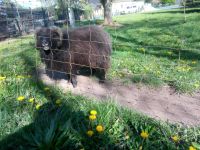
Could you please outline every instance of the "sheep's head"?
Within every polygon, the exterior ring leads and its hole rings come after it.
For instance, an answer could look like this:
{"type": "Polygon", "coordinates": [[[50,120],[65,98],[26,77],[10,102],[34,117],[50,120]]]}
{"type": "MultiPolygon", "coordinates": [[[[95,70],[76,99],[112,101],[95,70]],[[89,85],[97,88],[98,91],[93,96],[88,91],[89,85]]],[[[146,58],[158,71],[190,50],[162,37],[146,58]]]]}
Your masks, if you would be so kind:
{"type": "Polygon", "coordinates": [[[55,50],[61,48],[62,44],[63,37],[62,30],[60,28],[54,27],[50,27],[52,28],[40,28],[36,30],[36,35],[35,33],[36,39],[36,48],[45,52],[46,55],[50,54],[51,50],[55,50]]]}

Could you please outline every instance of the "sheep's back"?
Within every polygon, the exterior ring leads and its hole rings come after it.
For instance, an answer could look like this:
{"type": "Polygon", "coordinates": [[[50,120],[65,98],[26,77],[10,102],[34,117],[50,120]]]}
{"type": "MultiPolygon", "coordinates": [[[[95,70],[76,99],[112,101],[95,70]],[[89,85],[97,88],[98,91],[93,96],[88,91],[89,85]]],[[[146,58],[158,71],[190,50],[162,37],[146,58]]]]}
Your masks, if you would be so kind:
{"type": "Polygon", "coordinates": [[[111,41],[108,34],[104,31],[103,30],[102,28],[94,26],[89,26],[91,27],[83,27],[78,29],[72,30],[68,32],[69,34],[68,39],[69,37],[69,50],[71,53],[72,59],[72,63],[77,64],[79,64],[85,66],[89,66],[93,68],[103,68],[107,69],[109,66],[109,57],[111,53],[111,41]]]}

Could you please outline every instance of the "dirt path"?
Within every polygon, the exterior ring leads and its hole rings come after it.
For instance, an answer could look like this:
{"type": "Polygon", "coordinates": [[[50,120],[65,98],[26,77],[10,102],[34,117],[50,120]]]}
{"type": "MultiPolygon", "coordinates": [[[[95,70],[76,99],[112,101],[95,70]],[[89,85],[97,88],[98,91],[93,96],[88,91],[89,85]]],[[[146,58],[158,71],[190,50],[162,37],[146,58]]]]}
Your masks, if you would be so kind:
{"type": "Polygon", "coordinates": [[[181,123],[187,125],[200,125],[200,93],[192,96],[186,95],[178,95],[172,90],[168,87],[164,87],[160,89],[154,89],[143,86],[139,87],[135,85],[131,85],[127,86],[120,84],[122,83],[112,82],[114,83],[108,82],[103,84],[99,84],[97,80],[87,77],[83,76],[78,76],[78,88],[73,88],[71,84],[65,79],[53,80],[44,73],[44,69],[40,69],[39,74],[44,83],[48,85],[55,85],[66,91],[70,90],[75,94],[82,94],[93,98],[94,97],[101,100],[105,100],[107,98],[111,98],[117,101],[121,105],[134,109],[147,115],[152,117],[166,121],[181,123]]]}

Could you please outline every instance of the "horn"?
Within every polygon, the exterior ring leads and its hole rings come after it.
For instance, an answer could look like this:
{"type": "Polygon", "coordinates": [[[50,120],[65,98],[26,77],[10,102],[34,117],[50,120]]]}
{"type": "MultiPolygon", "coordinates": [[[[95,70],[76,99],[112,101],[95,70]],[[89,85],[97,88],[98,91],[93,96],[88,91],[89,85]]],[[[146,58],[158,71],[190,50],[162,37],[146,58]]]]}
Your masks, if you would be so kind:
{"type": "Polygon", "coordinates": [[[50,28],[51,32],[55,32],[58,33],[59,37],[60,42],[59,40],[58,45],[59,46],[63,45],[62,44],[63,38],[63,33],[61,29],[61,28],[56,27],[52,27],[50,28]]]}
{"type": "Polygon", "coordinates": [[[37,27],[34,32],[34,34],[36,37],[39,31],[40,33],[41,27],[37,27]]]}
{"type": "Polygon", "coordinates": [[[41,27],[37,27],[34,32],[34,39],[36,40],[35,45],[36,49],[40,50],[39,49],[40,46],[38,46],[38,38],[39,34],[42,29],[41,27]]]}

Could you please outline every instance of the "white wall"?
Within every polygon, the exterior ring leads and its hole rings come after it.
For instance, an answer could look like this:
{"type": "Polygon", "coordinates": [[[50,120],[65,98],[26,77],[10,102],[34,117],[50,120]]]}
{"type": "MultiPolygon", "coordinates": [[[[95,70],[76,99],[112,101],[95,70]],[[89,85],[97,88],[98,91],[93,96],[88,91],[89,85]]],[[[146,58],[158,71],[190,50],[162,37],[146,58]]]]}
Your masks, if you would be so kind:
{"type": "Polygon", "coordinates": [[[102,19],[104,15],[103,13],[103,9],[98,9],[93,11],[93,15],[95,19],[102,19]]]}
{"type": "MultiPolygon", "coordinates": [[[[112,15],[114,16],[122,14],[134,13],[138,12],[142,12],[144,9],[145,4],[144,1],[137,1],[133,2],[113,2],[112,5],[112,15]]],[[[103,7],[100,8],[102,9],[96,8],[97,9],[93,11],[93,15],[95,19],[103,18],[103,7]]]]}
{"type": "Polygon", "coordinates": [[[115,15],[119,15],[123,13],[134,13],[142,11],[144,8],[144,1],[138,1],[136,2],[117,2],[112,4],[112,14],[115,15]]]}

